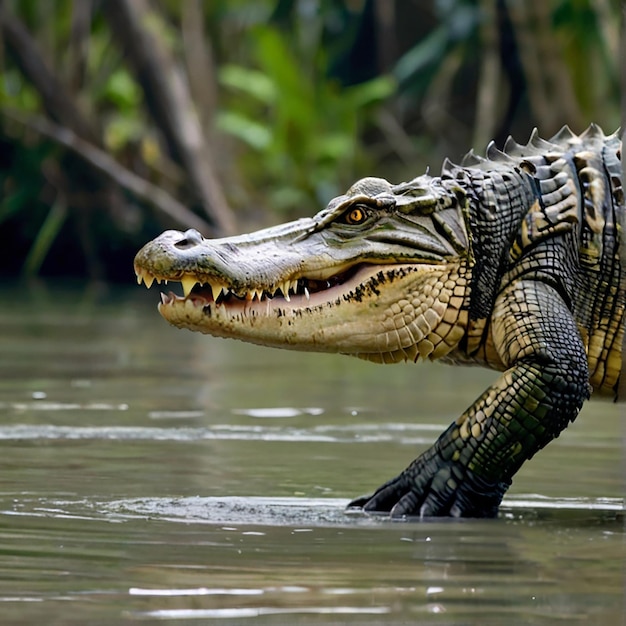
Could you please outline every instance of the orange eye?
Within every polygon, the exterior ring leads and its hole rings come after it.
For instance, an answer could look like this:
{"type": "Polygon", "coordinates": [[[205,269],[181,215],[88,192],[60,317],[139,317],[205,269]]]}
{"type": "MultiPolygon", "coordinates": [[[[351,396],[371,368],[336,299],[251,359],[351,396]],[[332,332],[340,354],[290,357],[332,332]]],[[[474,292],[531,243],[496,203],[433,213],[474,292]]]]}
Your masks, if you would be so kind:
{"type": "Polygon", "coordinates": [[[356,207],[345,214],[344,219],[345,223],[352,225],[357,225],[365,221],[367,217],[367,213],[362,208],[356,207]]]}

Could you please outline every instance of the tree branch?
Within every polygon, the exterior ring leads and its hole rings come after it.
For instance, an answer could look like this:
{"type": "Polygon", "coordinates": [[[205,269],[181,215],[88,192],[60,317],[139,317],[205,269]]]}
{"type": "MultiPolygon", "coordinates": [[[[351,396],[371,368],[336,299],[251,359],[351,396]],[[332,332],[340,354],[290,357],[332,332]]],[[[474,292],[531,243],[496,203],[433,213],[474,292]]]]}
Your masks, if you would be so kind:
{"type": "Polygon", "coordinates": [[[2,108],[2,114],[26,127],[34,130],[70,150],[78,156],[89,165],[110,180],[152,206],[184,228],[194,228],[206,234],[211,231],[211,226],[163,190],[133,173],[122,166],[103,150],[79,137],[72,130],[60,126],[40,116],[30,116],[14,110],[2,108]]]}
{"type": "Polygon", "coordinates": [[[50,69],[33,38],[19,19],[8,13],[4,4],[0,2],[0,29],[8,47],[13,54],[14,60],[24,75],[33,85],[40,95],[42,104],[48,115],[54,120],[73,130],[77,134],[93,143],[99,143],[98,135],[68,95],[69,90],[50,69]]]}

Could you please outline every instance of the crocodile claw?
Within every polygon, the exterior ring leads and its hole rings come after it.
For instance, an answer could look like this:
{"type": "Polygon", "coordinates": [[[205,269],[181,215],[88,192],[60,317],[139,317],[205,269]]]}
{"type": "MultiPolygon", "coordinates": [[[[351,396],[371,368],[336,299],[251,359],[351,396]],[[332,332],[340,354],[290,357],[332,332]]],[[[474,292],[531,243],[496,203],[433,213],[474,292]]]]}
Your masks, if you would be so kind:
{"type": "Polygon", "coordinates": [[[384,484],[371,495],[359,497],[348,504],[348,508],[359,508],[368,513],[380,512],[387,513],[393,518],[400,518],[413,516],[422,518],[443,516],[483,518],[496,517],[501,500],[511,482],[491,482],[479,477],[459,464],[442,459],[430,449],[418,458],[400,475],[384,484]]]}

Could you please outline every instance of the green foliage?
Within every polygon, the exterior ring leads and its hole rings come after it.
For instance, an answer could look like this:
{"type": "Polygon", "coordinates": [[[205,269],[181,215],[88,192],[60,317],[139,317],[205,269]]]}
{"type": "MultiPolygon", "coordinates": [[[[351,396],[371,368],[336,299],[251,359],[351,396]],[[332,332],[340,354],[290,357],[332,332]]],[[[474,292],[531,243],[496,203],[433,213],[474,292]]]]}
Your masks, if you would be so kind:
{"type": "Polygon", "coordinates": [[[67,205],[63,197],[60,195],[50,208],[39,229],[22,267],[22,273],[25,278],[32,278],[38,274],[46,256],[55,240],[59,234],[66,219],[68,214],[67,205]]]}
{"type": "Polygon", "coordinates": [[[439,19],[436,27],[407,51],[398,61],[394,69],[394,75],[402,86],[410,91],[418,92],[425,90],[432,79],[440,70],[449,54],[453,53],[457,46],[469,44],[475,35],[477,27],[481,19],[481,9],[476,2],[465,0],[441,0],[435,3],[439,19]]]}
{"type": "Polygon", "coordinates": [[[241,171],[252,189],[262,189],[272,209],[284,212],[309,213],[340,192],[367,160],[367,151],[362,140],[362,133],[372,122],[376,107],[394,92],[394,83],[390,78],[382,76],[357,86],[343,87],[335,80],[327,76],[327,62],[324,54],[318,54],[306,68],[302,67],[290,41],[283,32],[270,26],[256,28],[252,36],[252,56],[259,66],[254,69],[238,65],[226,65],[220,69],[219,80],[227,95],[216,122],[218,129],[235,137],[246,145],[240,157],[241,171]]]}
{"type": "MultiPolygon", "coordinates": [[[[373,3],[348,0],[205,0],[201,1],[151,0],[136,3],[144,12],[142,24],[171,56],[184,82],[205,87],[204,97],[192,102],[204,126],[197,140],[217,149],[225,196],[242,207],[281,212],[280,219],[313,212],[359,177],[373,172],[395,179],[413,176],[423,165],[458,155],[472,143],[482,149],[484,139],[503,139],[510,131],[521,137],[536,125],[547,135],[566,122],[579,132],[592,120],[611,130],[619,123],[619,0],[527,0],[512,3],[493,0],[432,0],[416,3],[394,3],[383,25],[373,3]],[[206,53],[200,67],[207,75],[194,74],[198,51],[206,53]]],[[[0,107],[21,112],[22,124],[7,116],[0,127],[0,228],[5,228],[0,268],[13,267],[32,276],[60,249],[71,259],[81,253],[85,263],[104,267],[125,263],[119,274],[127,275],[131,246],[166,226],[156,209],[117,187],[75,155],[44,138],[28,121],[51,114],[10,43],[4,36],[0,65],[0,107]],[[95,244],[109,238],[113,258],[98,259],[95,244]],[[125,257],[116,252],[125,246],[125,257]]],[[[196,192],[151,106],[150,96],[113,29],[107,3],[90,0],[4,0],[3,7],[24,29],[62,90],[62,95],[86,121],[88,140],[128,169],[200,212],[196,192]]],[[[63,125],[63,116],[53,116],[55,123],[63,125]]]]}
{"type": "Polygon", "coordinates": [[[40,173],[48,159],[54,155],[53,146],[46,142],[29,145],[18,145],[9,149],[5,143],[1,148],[5,151],[4,158],[9,158],[0,170],[0,188],[4,190],[0,202],[0,230],[12,225],[21,224],[20,231],[12,233],[10,237],[3,237],[3,246],[8,249],[25,245],[31,250],[26,256],[30,261],[19,259],[16,264],[14,259],[10,266],[30,277],[36,274],[52,242],[58,233],[53,220],[48,220],[47,226],[45,216],[48,209],[41,201],[41,190],[40,173]]]}
{"type": "Polygon", "coordinates": [[[40,106],[41,100],[37,91],[32,88],[30,84],[26,82],[20,73],[15,69],[11,68],[0,74],[0,106],[12,107],[19,110],[26,111],[36,111],[40,106]]]}
{"type": "Polygon", "coordinates": [[[591,0],[561,0],[557,5],[552,17],[555,36],[560,40],[564,62],[571,77],[577,100],[581,107],[590,118],[602,119],[616,115],[611,110],[619,96],[619,65],[618,42],[619,30],[611,28],[613,19],[617,20],[619,13],[619,2],[612,0],[605,2],[595,2],[591,0]]]}
{"type": "Polygon", "coordinates": [[[125,68],[118,68],[112,72],[106,81],[100,95],[103,101],[107,101],[119,111],[127,111],[136,109],[141,104],[141,92],[140,88],[125,68]]]}

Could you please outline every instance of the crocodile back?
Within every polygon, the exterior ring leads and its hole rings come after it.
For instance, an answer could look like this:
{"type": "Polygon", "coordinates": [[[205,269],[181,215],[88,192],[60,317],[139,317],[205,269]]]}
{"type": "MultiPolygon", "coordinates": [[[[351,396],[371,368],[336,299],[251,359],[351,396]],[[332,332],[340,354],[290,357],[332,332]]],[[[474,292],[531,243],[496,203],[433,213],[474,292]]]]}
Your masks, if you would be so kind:
{"type": "Polygon", "coordinates": [[[597,392],[614,394],[626,400],[626,379],[619,385],[622,366],[622,344],[624,340],[624,314],[626,302],[625,242],[623,234],[626,223],[621,162],[621,140],[619,132],[606,136],[598,126],[594,125],[578,136],[566,127],[549,140],[541,139],[535,130],[527,144],[522,145],[509,138],[501,152],[493,143],[487,148],[487,159],[469,153],[462,164],[467,168],[497,173],[507,169],[525,173],[532,192],[532,199],[512,237],[503,275],[505,282],[525,276],[544,280],[555,286],[569,304],[576,321],[588,355],[591,385],[597,392]]]}

